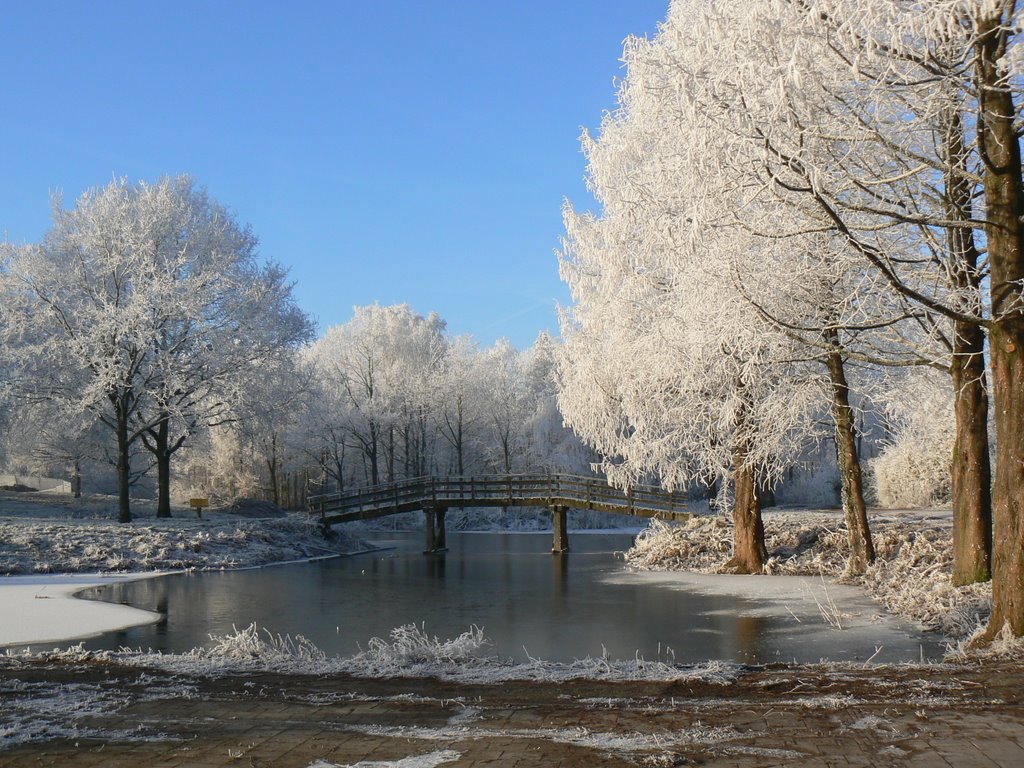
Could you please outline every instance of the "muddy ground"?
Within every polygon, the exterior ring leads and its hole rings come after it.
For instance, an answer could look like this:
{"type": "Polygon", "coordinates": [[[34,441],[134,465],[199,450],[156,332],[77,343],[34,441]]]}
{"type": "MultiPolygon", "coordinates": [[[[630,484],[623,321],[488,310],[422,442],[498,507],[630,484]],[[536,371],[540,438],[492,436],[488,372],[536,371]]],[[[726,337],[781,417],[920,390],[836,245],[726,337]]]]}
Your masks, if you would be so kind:
{"type": "Polygon", "coordinates": [[[200,768],[223,766],[299,768],[355,765],[408,768],[439,766],[791,766],[1024,766],[1024,670],[1017,664],[856,668],[786,666],[746,668],[731,682],[602,682],[467,684],[424,679],[252,674],[205,678],[97,661],[74,663],[0,657],[0,766],[128,766],[200,768]]]}

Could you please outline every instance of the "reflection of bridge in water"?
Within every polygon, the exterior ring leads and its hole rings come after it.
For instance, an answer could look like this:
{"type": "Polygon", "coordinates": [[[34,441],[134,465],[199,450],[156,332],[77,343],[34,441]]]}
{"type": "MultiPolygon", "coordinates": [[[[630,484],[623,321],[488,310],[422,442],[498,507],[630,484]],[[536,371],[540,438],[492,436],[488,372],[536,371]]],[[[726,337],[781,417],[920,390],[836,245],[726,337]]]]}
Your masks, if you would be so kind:
{"type": "Polygon", "coordinates": [[[451,507],[548,507],[552,513],[553,529],[553,553],[567,552],[569,548],[565,514],[570,507],[631,516],[677,520],[686,519],[685,496],[651,486],[633,486],[627,491],[610,486],[604,479],[560,474],[525,474],[467,477],[427,477],[403,480],[377,486],[309,497],[310,512],[319,514],[325,525],[377,518],[418,510],[425,513],[426,553],[445,549],[445,513],[451,507]]]}

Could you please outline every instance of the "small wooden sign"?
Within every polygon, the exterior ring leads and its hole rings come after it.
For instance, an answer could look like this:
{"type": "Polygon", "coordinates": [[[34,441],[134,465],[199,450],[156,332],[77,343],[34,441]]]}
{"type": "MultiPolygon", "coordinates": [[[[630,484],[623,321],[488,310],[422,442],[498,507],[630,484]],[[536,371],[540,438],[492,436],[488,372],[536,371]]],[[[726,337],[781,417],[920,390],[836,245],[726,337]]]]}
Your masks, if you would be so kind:
{"type": "Polygon", "coordinates": [[[203,508],[209,507],[209,499],[202,497],[192,497],[189,502],[190,506],[197,512],[197,516],[201,517],[203,508]]]}

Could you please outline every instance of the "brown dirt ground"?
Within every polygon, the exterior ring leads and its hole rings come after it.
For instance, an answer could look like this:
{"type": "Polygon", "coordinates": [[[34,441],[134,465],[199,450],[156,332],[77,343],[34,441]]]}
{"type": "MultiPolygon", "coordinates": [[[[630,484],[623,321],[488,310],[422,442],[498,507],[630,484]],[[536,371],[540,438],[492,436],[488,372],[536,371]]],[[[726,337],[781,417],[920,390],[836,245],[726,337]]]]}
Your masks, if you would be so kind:
{"type": "Polygon", "coordinates": [[[19,720],[14,730],[38,728],[37,742],[5,749],[0,736],[0,766],[203,768],[222,766],[305,768],[314,765],[394,765],[402,759],[434,754],[436,758],[398,766],[662,766],[685,765],[730,766],[999,766],[1015,768],[1024,764],[1024,667],[1006,662],[981,666],[883,667],[868,669],[778,666],[747,669],[729,685],[702,682],[620,683],[589,681],[480,685],[402,678],[371,680],[346,677],[251,674],[209,679],[98,662],[75,664],[0,657],[0,735],[38,697],[39,717],[19,720]],[[104,690],[115,699],[103,712],[76,718],[79,735],[53,735],[40,723],[56,721],[42,710],[53,700],[39,694],[84,687],[104,690]]]}

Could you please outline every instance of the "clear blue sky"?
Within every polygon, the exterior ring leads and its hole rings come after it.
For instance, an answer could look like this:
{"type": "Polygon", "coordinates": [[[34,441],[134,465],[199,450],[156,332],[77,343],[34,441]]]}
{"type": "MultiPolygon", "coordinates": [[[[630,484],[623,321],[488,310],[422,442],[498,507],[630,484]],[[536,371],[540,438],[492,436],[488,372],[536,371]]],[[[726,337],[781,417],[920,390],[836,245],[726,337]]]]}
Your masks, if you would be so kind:
{"type": "Polygon", "coordinates": [[[487,345],[503,335],[522,348],[542,329],[557,331],[554,303],[568,300],[553,253],[562,230],[560,205],[566,195],[577,207],[591,208],[578,141],[581,126],[596,127],[604,110],[613,108],[623,40],[631,34],[652,36],[667,10],[667,0],[526,0],[504,3],[481,0],[339,0],[335,2],[96,2],[0,0],[5,25],[0,67],[5,117],[0,123],[0,225],[13,242],[36,241],[49,225],[49,193],[60,190],[69,203],[85,189],[121,176],[143,181],[187,171],[255,230],[264,256],[289,266],[299,303],[325,327],[345,321],[356,304],[409,302],[418,312],[438,311],[454,333],[471,333],[487,345]]]}

